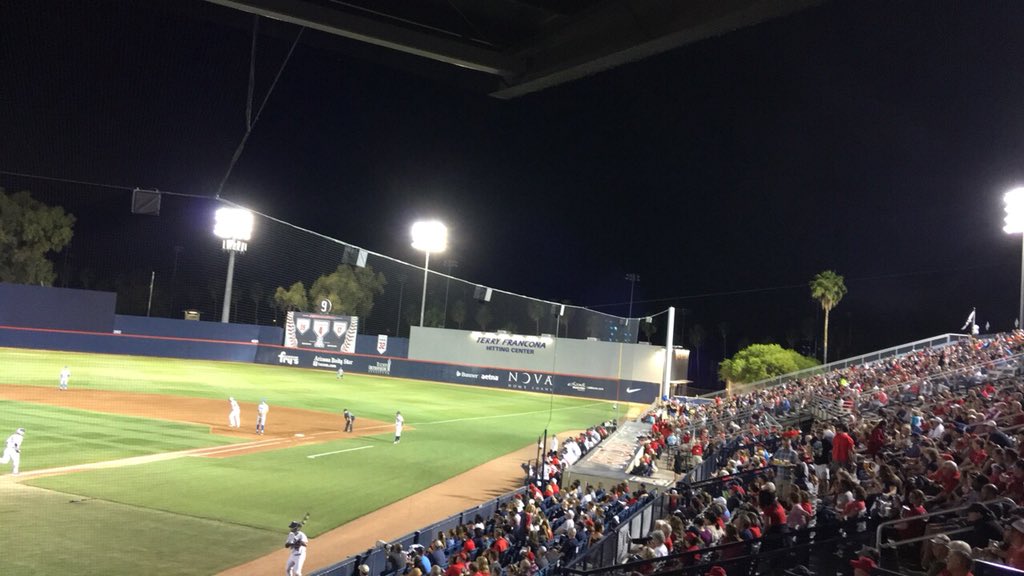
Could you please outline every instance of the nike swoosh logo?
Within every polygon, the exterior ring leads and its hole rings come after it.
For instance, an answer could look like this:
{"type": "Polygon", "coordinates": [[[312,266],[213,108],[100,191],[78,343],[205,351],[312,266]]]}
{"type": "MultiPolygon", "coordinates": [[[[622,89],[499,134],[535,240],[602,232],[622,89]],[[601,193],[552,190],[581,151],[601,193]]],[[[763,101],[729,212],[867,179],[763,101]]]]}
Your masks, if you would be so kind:
{"type": "Polygon", "coordinates": [[[628,386],[626,390],[627,394],[631,394],[641,390],[641,388],[628,388],[628,386]]]}

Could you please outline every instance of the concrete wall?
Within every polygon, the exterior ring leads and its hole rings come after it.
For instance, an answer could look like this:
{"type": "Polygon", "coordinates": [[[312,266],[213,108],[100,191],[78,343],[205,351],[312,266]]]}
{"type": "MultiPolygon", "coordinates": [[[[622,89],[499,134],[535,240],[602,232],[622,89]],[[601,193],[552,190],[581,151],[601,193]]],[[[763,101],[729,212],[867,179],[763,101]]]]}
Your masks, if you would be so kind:
{"type": "MultiPolygon", "coordinates": [[[[496,367],[513,370],[533,370],[557,373],[646,382],[661,382],[665,348],[641,344],[629,344],[561,338],[521,336],[432,328],[413,327],[409,347],[409,359],[496,367]]],[[[673,374],[683,374],[678,378],[685,378],[686,364],[677,362],[673,374]]]]}

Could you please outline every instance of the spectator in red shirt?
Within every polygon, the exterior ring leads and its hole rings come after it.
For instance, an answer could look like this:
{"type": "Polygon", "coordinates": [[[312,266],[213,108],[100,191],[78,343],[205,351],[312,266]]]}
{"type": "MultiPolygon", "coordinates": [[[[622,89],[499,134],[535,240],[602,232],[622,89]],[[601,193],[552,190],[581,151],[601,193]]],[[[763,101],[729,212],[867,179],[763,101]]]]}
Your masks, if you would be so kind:
{"type": "Polygon", "coordinates": [[[839,424],[837,427],[838,432],[832,440],[832,461],[833,465],[849,468],[853,460],[855,443],[853,439],[849,434],[848,427],[844,424],[839,424]]]}

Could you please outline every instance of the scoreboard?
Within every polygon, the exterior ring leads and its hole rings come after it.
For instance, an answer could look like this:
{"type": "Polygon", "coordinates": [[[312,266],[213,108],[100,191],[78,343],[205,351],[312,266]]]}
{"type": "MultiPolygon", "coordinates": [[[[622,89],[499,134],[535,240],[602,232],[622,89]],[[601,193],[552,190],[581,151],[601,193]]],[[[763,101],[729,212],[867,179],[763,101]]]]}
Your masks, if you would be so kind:
{"type": "Polygon", "coordinates": [[[354,353],[358,328],[358,317],[352,316],[340,316],[293,311],[289,311],[286,320],[284,340],[284,347],[310,349],[337,352],[354,353]]]}

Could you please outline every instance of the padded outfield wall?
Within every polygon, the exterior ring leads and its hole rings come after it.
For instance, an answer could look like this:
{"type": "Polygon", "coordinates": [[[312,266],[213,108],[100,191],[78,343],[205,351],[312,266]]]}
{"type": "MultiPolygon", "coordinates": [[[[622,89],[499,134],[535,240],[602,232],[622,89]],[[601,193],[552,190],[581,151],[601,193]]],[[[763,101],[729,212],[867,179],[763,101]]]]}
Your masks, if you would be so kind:
{"type": "Polygon", "coordinates": [[[661,386],[656,383],[573,374],[553,373],[549,371],[508,368],[457,363],[443,363],[375,355],[332,353],[259,344],[255,362],[274,365],[332,370],[342,367],[346,372],[432,381],[438,382],[596,399],[651,404],[658,396],[661,386]]]}

